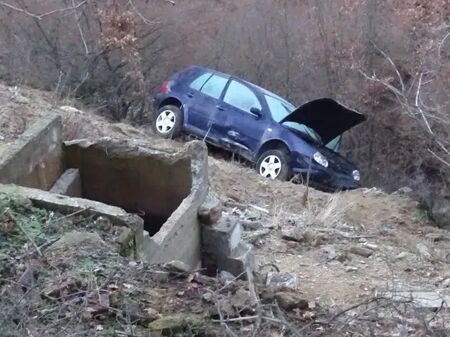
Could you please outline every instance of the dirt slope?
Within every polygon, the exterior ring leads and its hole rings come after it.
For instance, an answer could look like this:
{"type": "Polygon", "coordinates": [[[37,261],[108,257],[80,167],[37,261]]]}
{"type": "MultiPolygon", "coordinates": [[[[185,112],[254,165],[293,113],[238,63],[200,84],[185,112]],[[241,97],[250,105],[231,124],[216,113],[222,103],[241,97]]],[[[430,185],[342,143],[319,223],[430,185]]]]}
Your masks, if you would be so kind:
{"type": "MultiPolygon", "coordinates": [[[[254,171],[239,164],[210,157],[210,179],[212,187],[219,192],[228,212],[240,215],[244,227],[246,240],[254,244],[258,267],[278,269],[296,276],[298,280],[298,290],[308,299],[327,306],[343,306],[359,302],[360,298],[393,291],[416,290],[430,290],[448,293],[450,280],[450,233],[434,227],[428,220],[425,213],[419,209],[418,204],[404,193],[386,194],[374,188],[333,194],[327,194],[310,189],[306,199],[304,186],[263,179],[256,175],[254,171]]],[[[12,140],[36,117],[49,112],[56,112],[63,116],[66,138],[107,136],[114,137],[144,138],[164,147],[177,147],[182,143],[156,139],[146,130],[132,127],[122,123],[111,124],[105,119],[88,112],[55,108],[50,95],[22,88],[16,96],[13,89],[0,85],[0,143],[12,140]]]]}

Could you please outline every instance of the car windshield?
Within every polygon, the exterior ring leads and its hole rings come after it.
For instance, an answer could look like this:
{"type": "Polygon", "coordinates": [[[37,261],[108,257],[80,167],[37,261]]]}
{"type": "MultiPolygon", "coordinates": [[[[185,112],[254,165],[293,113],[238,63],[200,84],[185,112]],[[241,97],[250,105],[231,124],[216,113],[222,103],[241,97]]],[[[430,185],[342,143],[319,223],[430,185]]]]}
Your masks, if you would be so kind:
{"type": "MultiPolygon", "coordinates": [[[[281,121],[295,110],[295,106],[290,103],[282,98],[266,94],[265,97],[271,113],[272,118],[278,123],[281,121]]],[[[316,132],[310,128],[303,124],[298,123],[294,122],[284,122],[282,124],[288,127],[299,131],[311,137],[315,141],[322,143],[320,136],[316,132]]]]}

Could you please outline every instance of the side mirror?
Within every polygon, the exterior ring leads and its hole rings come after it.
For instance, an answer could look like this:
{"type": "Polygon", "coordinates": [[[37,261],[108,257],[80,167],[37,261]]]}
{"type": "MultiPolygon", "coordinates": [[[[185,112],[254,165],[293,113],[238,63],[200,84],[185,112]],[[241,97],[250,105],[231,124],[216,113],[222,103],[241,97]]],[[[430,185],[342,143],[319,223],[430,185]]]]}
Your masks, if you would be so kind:
{"type": "Polygon", "coordinates": [[[254,107],[253,106],[250,110],[250,113],[254,115],[256,119],[260,119],[262,117],[262,113],[261,109],[254,107]]]}

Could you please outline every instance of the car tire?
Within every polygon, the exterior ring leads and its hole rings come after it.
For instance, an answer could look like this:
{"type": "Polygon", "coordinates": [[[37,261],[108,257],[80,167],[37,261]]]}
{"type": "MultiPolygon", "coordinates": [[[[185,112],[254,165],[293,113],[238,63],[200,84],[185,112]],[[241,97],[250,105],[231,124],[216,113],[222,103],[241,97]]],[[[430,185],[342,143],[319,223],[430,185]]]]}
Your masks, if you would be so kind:
{"type": "Polygon", "coordinates": [[[290,159],[289,153],[286,150],[276,149],[265,151],[260,157],[257,162],[256,167],[258,174],[266,178],[280,180],[285,181],[289,180],[291,176],[290,159]]]}
{"type": "Polygon", "coordinates": [[[168,139],[172,139],[178,137],[181,133],[183,122],[183,114],[180,108],[176,106],[172,105],[167,105],[160,108],[154,115],[152,122],[152,128],[155,133],[161,137],[168,139]]]}

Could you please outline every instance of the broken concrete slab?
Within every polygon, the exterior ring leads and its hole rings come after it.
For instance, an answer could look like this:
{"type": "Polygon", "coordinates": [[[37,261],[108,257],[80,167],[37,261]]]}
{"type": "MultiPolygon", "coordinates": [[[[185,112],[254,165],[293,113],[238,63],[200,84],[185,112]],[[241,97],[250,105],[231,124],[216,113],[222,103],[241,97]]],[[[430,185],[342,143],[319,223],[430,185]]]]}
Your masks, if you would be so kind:
{"type": "Polygon", "coordinates": [[[223,206],[220,200],[217,195],[210,190],[208,194],[204,203],[200,207],[198,212],[200,223],[207,226],[211,226],[217,224],[220,219],[221,219],[223,211],[223,206]]]}
{"type": "Polygon", "coordinates": [[[235,217],[227,217],[222,219],[214,226],[203,226],[202,231],[202,247],[203,251],[214,256],[229,256],[238,246],[240,242],[242,230],[237,218],[235,217]]]}
{"type": "Polygon", "coordinates": [[[27,130],[16,140],[7,146],[0,147],[0,183],[7,184],[15,184],[23,186],[49,190],[63,172],[64,164],[62,142],[62,126],[61,117],[53,114],[39,120],[27,130]]]}
{"type": "Polygon", "coordinates": [[[417,307],[422,308],[435,309],[444,308],[448,308],[450,305],[450,291],[400,291],[388,294],[394,301],[405,302],[411,303],[417,307]]]}
{"type": "Polygon", "coordinates": [[[82,197],[81,178],[80,174],[78,169],[68,169],[63,173],[50,190],[51,194],[52,193],[60,194],[72,197],[82,197]]]}
{"type": "Polygon", "coordinates": [[[128,213],[117,207],[104,204],[99,202],[78,198],[73,198],[52,193],[41,190],[13,185],[4,185],[0,184],[0,193],[14,195],[31,200],[34,206],[59,212],[63,214],[70,214],[75,212],[79,212],[88,216],[92,216],[95,218],[102,216],[107,218],[115,225],[129,227],[133,232],[136,257],[140,258],[144,257],[143,234],[143,221],[140,217],[128,213]]]}

